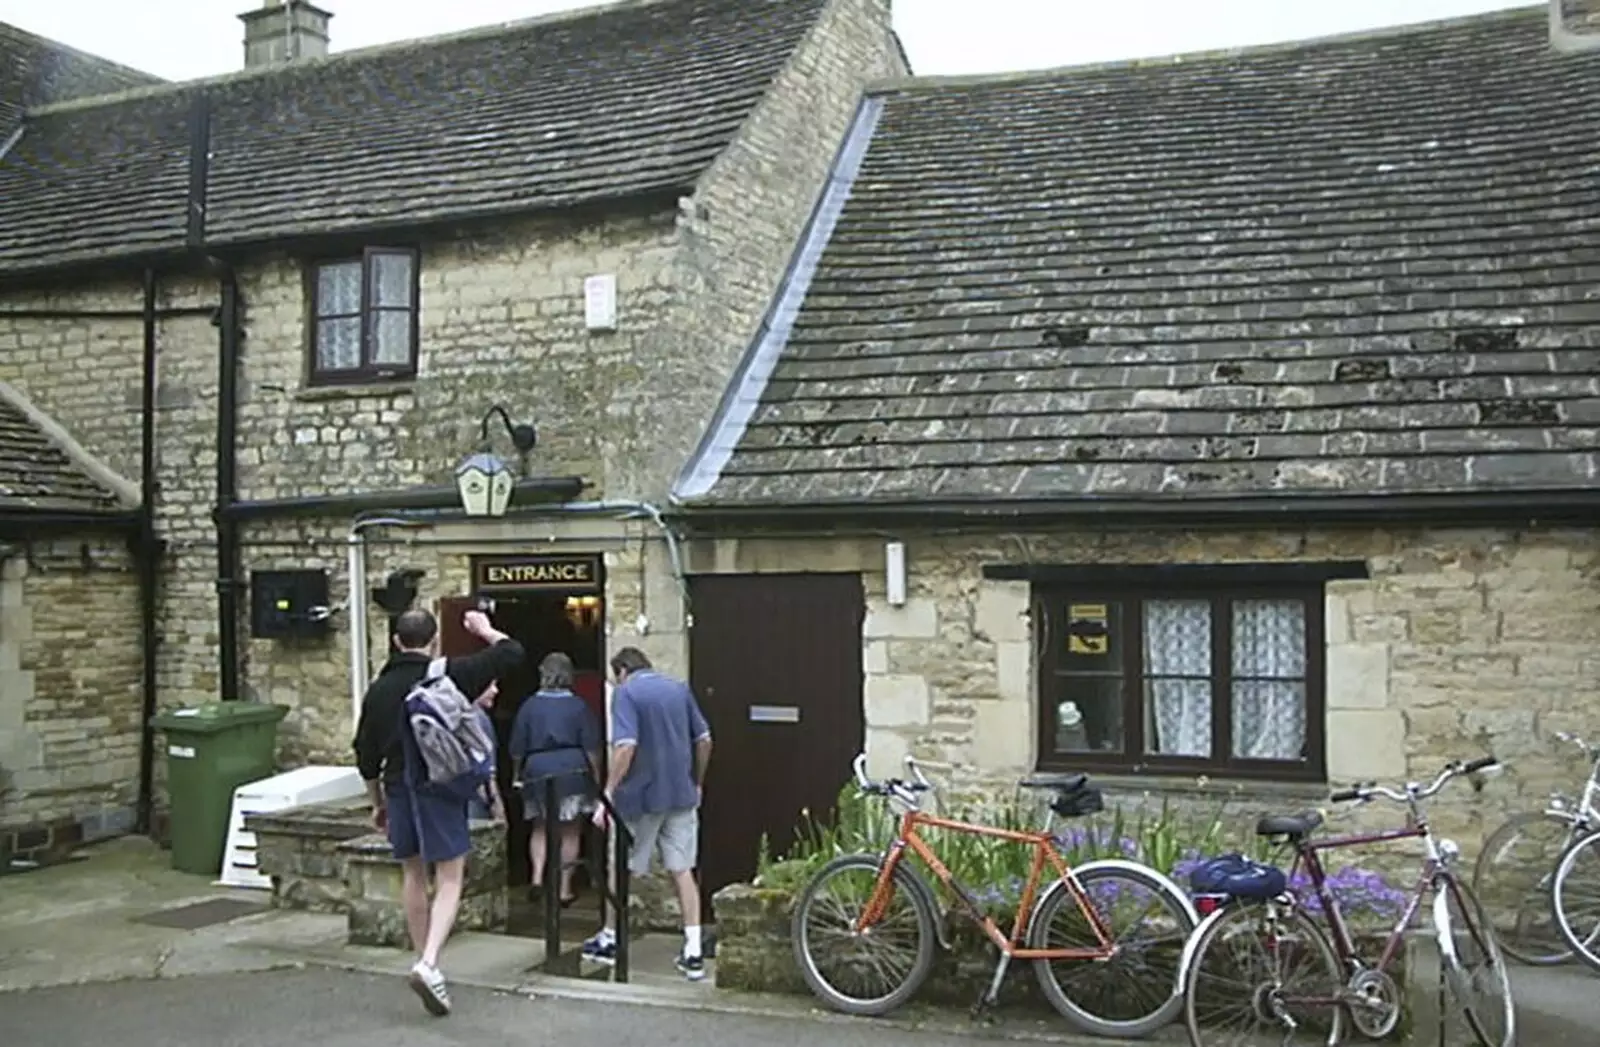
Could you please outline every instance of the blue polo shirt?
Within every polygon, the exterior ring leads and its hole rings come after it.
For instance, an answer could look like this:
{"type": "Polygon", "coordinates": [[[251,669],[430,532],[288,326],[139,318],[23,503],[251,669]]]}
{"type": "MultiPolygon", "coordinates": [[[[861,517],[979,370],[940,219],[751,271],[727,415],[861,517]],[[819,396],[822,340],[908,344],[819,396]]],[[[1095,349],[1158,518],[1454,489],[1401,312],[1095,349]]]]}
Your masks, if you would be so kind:
{"type": "Polygon", "coordinates": [[[710,729],[687,683],[650,670],[633,672],[614,690],[612,705],[612,745],[617,746],[632,744],[636,747],[627,775],[619,785],[614,801],[623,819],[698,807],[698,792],[693,773],[693,750],[695,742],[710,737],[710,729]]]}

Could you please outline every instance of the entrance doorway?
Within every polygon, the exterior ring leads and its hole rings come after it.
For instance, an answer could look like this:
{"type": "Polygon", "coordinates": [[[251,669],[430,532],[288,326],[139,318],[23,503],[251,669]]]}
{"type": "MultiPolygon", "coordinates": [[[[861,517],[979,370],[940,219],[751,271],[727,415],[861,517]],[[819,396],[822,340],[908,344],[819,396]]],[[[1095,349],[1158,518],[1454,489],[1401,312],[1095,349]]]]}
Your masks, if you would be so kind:
{"type": "Polygon", "coordinates": [[[714,751],[706,779],[702,811],[701,888],[705,899],[730,882],[747,881],[754,875],[762,835],[779,854],[793,841],[804,809],[822,818],[833,808],[864,740],[862,630],[866,603],[858,574],[695,575],[690,582],[693,617],[690,647],[692,685],[713,731],[714,751]]]}
{"type": "MultiPolygon", "coordinates": [[[[604,728],[605,618],[603,565],[599,555],[574,556],[502,556],[473,558],[474,595],[441,599],[441,648],[447,657],[470,653],[483,645],[461,628],[461,617],[486,597],[494,601],[492,616],[495,626],[522,644],[527,654],[523,664],[500,680],[499,693],[491,713],[499,747],[497,781],[506,806],[508,883],[515,899],[521,897],[532,877],[529,850],[531,827],[524,813],[521,796],[512,786],[519,775],[510,758],[508,746],[517,712],[538,688],[538,664],[547,654],[559,651],[572,657],[576,670],[574,691],[588,703],[604,728]]],[[[586,894],[587,878],[581,867],[573,887],[586,894]]],[[[586,832],[581,857],[586,860],[591,843],[586,832]]],[[[546,883],[555,885],[554,869],[546,869],[546,883]]]]}

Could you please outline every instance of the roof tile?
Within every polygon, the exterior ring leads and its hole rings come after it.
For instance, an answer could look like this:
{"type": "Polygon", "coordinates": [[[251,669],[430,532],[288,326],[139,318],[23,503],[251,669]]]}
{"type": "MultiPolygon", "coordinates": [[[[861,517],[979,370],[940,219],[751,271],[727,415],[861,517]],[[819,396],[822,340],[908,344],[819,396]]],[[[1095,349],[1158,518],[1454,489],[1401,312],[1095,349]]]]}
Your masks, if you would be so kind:
{"type": "Polygon", "coordinates": [[[15,509],[53,509],[67,511],[113,511],[121,507],[117,497],[77,465],[22,412],[8,402],[0,399],[0,513],[15,509]]]}
{"type": "Polygon", "coordinates": [[[1424,493],[1593,487],[1600,458],[1600,180],[1600,128],[1576,115],[1600,110],[1600,56],[1553,53],[1542,7],[1292,46],[891,90],[855,183],[755,414],[705,502],[726,504],[1424,493]]]}

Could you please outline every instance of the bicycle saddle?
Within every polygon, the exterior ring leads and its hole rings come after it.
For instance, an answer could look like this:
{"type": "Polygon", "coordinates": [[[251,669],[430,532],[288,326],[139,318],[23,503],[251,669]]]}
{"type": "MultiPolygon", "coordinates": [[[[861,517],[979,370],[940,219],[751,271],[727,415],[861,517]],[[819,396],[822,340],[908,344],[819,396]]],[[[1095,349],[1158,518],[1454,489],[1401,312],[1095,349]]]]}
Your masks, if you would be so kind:
{"type": "Polygon", "coordinates": [[[1297,839],[1303,839],[1324,823],[1320,813],[1313,810],[1299,814],[1291,815],[1266,815],[1260,818],[1256,826],[1256,834],[1260,836],[1285,836],[1297,839]]]}

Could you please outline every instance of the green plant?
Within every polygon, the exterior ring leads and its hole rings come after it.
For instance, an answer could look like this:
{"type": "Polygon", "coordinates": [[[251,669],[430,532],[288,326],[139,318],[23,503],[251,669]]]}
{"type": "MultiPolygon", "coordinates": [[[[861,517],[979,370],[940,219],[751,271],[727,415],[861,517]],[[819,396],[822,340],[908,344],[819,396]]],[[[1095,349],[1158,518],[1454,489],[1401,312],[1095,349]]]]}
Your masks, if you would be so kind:
{"type": "MultiPolygon", "coordinates": [[[[1247,819],[1225,816],[1225,800],[1219,798],[1203,816],[1175,809],[1166,799],[1155,812],[1140,808],[1131,814],[1116,804],[1093,818],[1072,820],[1056,837],[1057,846],[1071,866],[1109,857],[1137,860],[1173,877],[1186,887],[1189,870],[1206,857],[1233,851],[1261,861],[1274,859],[1274,847],[1254,834],[1247,819]]],[[[819,817],[806,810],[793,842],[778,856],[763,836],[757,864],[759,885],[776,890],[798,891],[825,863],[842,854],[884,851],[898,822],[885,803],[859,794],[851,784],[840,791],[833,809],[819,817]]],[[[975,891],[984,902],[997,910],[1014,906],[1029,872],[1033,852],[1024,846],[994,838],[929,828],[922,831],[925,838],[957,880],[975,891]]],[[[1015,831],[1033,831],[1045,823],[1032,796],[966,806],[948,816],[1015,831]]],[[[1376,888],[1356,904],[1370,903],[1374,910],[1387,906],[1389,898],[1376,888]]],[[[1371,878],[1376,875],[1355,869],[1351,874],[1371,878]]]]}

